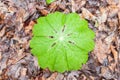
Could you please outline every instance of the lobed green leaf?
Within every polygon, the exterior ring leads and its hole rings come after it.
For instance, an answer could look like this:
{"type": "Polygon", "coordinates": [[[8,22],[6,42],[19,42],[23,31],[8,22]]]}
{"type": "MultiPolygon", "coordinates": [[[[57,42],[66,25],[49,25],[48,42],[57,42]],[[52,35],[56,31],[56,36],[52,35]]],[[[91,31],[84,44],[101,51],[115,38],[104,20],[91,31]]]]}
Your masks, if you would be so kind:
{"type": "Polygon", "coordinates": [[[30,46],[32,49],[31,51],[33,55],[37,57],[38,58],[38,62],[41,68],[46,69],[44,68],[48,68],[52,71],[65,72],[65,71],[76,70],[80,69],[82,66],[82,65],[86,63],[88,59],[88,53],[92,50],[94,49],[94,40],[95,34],[92,30],[88,28],[88,22],[85,20],[80,18],[78,14],[75,13],[65,14],[58,12],[56,12],[54,13],[49,14],[45,17],[41,17],[37,20],[37,24],[34,25],[33,34],[34,35],[31,41],[30,42],[30,46]]]}

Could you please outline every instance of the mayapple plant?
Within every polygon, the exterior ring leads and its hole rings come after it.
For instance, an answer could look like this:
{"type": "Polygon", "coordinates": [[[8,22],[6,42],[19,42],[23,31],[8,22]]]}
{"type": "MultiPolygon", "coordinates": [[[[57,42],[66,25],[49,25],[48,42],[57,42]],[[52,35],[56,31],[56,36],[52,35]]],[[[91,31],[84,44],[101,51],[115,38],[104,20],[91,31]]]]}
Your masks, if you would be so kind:
{"type": "Polygon", "coordinates": [[[52,71],[63,72],[68,71],[81,69],[82,65],[86,63],[88,59],[88,53],[94,49],[94,44],[95,46],[94,40],[95,34],[88,26],[88,22],[84,19],[80,18],[80,16],[76,13],[72,13],[66,14],[59,12],[54,12],[56,13],[51,13],[44,17],[41,17],[37,19],[37,24],[34,25],[33,32],[33,37],[30,42],[31,51],[33,55],[37,57],[40,67],[44,69],[47,68],[52,71]]]}

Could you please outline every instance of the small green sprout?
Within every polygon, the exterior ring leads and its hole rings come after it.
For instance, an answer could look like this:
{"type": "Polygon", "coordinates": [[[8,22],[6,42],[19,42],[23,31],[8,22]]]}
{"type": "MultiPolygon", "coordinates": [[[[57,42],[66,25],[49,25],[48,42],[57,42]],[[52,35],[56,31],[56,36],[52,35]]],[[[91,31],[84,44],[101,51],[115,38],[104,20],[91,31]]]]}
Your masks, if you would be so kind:
{"type": "Polygon", "coordinates": [[[49,4],[55,1],[56,0],[46,0],[47,4],[49,4]]]}

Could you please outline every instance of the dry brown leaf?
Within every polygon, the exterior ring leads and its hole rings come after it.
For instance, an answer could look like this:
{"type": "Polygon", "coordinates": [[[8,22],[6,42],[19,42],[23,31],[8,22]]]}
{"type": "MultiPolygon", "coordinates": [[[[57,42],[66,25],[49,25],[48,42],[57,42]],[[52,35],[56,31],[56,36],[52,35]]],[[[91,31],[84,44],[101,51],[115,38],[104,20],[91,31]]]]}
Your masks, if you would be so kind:
{"type": "Polygon", "coordinates": [[[116,63],[112,63],[108,66],[109,68],[113,73],[115,71],[116,63]]]}
{"type": "Polygon", "coordinates": [[[19,8],[19,9],[16,14],[17,19],[15,20],[23,22],[23,16],[25,16],[26,12],[23,8],[19,8]]]}
{"type": "Polygon", "coordinates": [[[111,45],[112,42],[115,38],[115,32],[114,30],[111,34],[104,39],[106,44],[109,45],[111,45]]]}
{"type": "Polygon", "coordinates": [[[4,21],[5,15],[1,13],[0,14],[0,24],[4,23],[4,21]]]}
{"type": "Polygon", "coordinates": [[[108,56],[108,60],[110,64],[113,60],[114,59],[110,56],[108,56]]]}
{"type": "Polygon", "coordinates": [[[66,8],[65,4],[66,3],[62,2],[58,4],[59,8],[63,10],[67,9],[66,8]]]}
{"type": "Polygon", "coordinates": [[[7,64],[8,58],[3,58],[0,62],[0,75],[1,75],[3,71],[7,66],[7,64]]]}
{"type": "Polygon", "coordinates": [[[109,18],[108,19],[107,21],[111,29],[114,29],[117,25],[118,27],[118,19],[116,18],[111,18],[113,19],[109,18]]]}
{"type": "Polygon", "coordinates": [[[108,17],[112,17],[111,18],[117,15],[119,8],[117,5],[111,5],[106,8],[108,12],[108,17]]]}
{"type": "Polygon", "coordinates": [[[64,74],[58,73],[58,75],[57,75],[55,80],[63,80],[64,76],[64,74]]]}
{"type": "Polygon", "coordinates": [[[107,18],[107,14],[108,16],[106,9],[102,7],[100,9],[100,14],[98,18],[97,17],[99,24],[106,22],[107,18]]]}
{"type": "Polygon", "coordinates": [[[30,21],[29,25],[25,27],[25,33],[28,34],[32,29],[35,23],[34,21],[30,21]]]}
{"type": "Polygon", "coordinates": [[[51,12],[55,11],[56,7],[57,9],[57,2],[54,2],[49,5],[50,11],[53,11],[51,12]]]}
{"type": "Polygon", "coordinates": [[[87,1],[85,0],[71,0],[72,10],[72,12],[75,12],[85,5],[87,1]]]}
{"type": "Polygon", "coordinates": [[[0,12],[3,13],[8,11],[8,9],[6,5],[2,2],[0,0],[0,12]]]}
{"type": "Polygon", "coordinates": [[[96,17],[89,11],[85,8],[80,9],[82,10],[82,15],[80,15],[84,18],[86,18],[86,19],[95,21],[96,19],[96,17]]]}
{"type": "Polygon", "coordinates": [[[113,55],[114,57],[115,63],[119,62],[118,61],[118,52],[116,51],[114,46],[112,44],[110,47],[113,55]]]}
{"type": "Polygon", "coordinates": [[[6,28],[4,26],[3,28],[0,32],[0,37],[1,37],[5,34],[5,30],[6,28]]]}
{"type": "Polygon", "coordinates": [[[102,67],[101,70],[101,76],[102,76],[107,79],[112,79],[113,77],[113,75],[112,75],[107,67],[102,67]]]}
{"type": "Polygon", "coordinates": [[[106,0],[109,5],[115,5],[119,3],[119,0],[106,0]]]}
{"type": "Polygon", "coordinates": [[[15,64],[19,61],[26,56],[24,52],[23,55],[19,56],[19,57],[12,61],[12,64],[15,64]]]}
{"type": "Polygon", "coordinates": [[[56,72],[54,73],[47,79],[45,80],[55,80],[57,75],[59,74],[56,72]]]}
{"type": "Polygon", "coordinates": [[[119,23],[120,21],[120,11],[119,9],[118,15],[119,23]]]}
{"type": "Polygon", "coordinates": [[[88,78],[83,74],[80,76],[80,80],[88,80],[90,79],[86,79],[88,78]]]}
{"type": "Polygon", "coordinates": [[[79,71],[72,71],[69,75],[68,73],[67,80],[73,79],[71,80],[77,80],[77,77],[79,77],[79,71]]]}
{"type": "Polygon", "coordinates": [[[40,10],[39,10],[42,14],[43,15],[45,16],[49,13],[48,10],[42,9],[40,10]]]}
{"type": "Polygon", "coordinates": [[[2,58],[2,52],[0,52],[0,62],[2,58]]]}
{"type": "Polygon", "coordinates": [[[8,10],[10,13],[14,13],[16,10],[16,8],[12,6],[10,6],[9,8],[8,6],[8,10]]]}
{"type": "Polygon", "coordinates": [[[27,68],[22,68],[21,71],[21,76],[26,76],[27,72],[27,68]]]}
{"type": "Polygon", "coordinates": [[[72,8],[72,12],[73,12],[77,11],[75,9],[75,4],[74,0],[71,0],[72,8]]]}
{"type": "Polygon", "coordinates": [[[90,75],[90,80],[95,80],[95,77],[91,76],[90,75]]]}
{"type": "Polygon", "coordinates": [[[38,80],[42,79],[40,80],[46,80],[44,76],[41,76],[43,77],[38,79],[38,80]]]}
{"type": "Polygon", "coordinates": [[[47,79],[43,76],[42,75],[42,80],[55,80],[58,74],[56,71],[55,73],[54,73],[48,78],[47,79]]]}
{"type": "Polygon", "coordinates": [[[107,45],[104,44],[101,40],[97,40],[96,43],[94,51],[94,53],[100,63],[103,64],[104,61],[107,57],[107,53],[109,49],[107,45]]]}
{"type": "Polygon", "coordinates": [[[118,14],[118,20],[119,18],[118,22],[119,20],[119,30],[120,28],[120,8],[118,14]]]}

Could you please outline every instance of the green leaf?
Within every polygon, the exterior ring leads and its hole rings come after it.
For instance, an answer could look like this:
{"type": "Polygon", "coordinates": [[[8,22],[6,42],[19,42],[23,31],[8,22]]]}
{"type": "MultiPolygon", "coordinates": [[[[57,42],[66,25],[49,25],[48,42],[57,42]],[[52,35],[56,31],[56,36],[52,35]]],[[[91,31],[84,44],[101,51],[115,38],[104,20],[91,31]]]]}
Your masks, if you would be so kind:
{"type": "Polygon", "coordinates": [[[88,27],[88,22],[85,20],[80,18],[78,14],[75,13],[65,14],[58,12],[53,13],[49,14],[45,17],[41,17],[37,20],[37,24],[34,25],[33,34],[34,35],[31,41],[30,42],[30,46],[32,49],[31,51],[33,55],[37,57],[38,58],[38,62],[41,68],[46,69],[44,68],[48,68],[52,71],[64,72],[66,71],[77,70],[81,68],[83,64],[85,64],[88,59],[88,52],[89,52],[94,49],[94,40],[93,40],[95,36],[94,32],[90,29],[88,27]]]}
{"type": "Polygon", "coordinates": [[[54,1],[56,0],[46,0],[47,4],[49,4],[53,2],[54,1]]]}

